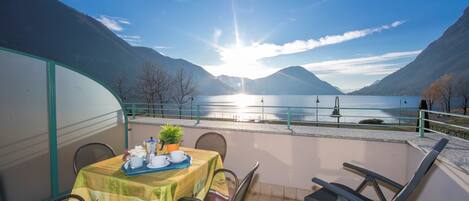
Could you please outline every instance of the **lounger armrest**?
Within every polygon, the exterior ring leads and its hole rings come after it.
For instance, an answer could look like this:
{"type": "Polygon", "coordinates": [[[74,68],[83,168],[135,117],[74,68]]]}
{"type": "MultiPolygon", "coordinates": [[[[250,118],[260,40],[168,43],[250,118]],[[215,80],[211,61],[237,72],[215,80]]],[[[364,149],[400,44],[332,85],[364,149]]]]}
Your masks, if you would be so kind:
{"type": "Polygon", "coordinates": [[[235,181],[235,188],[237,188],[239,184],[239,180],[236,174],[232,171],[228,169],[220,168],[222,169],[219,169],[215,170],[214,174],[212,178],[212,183],[213,181],[213,180],[217,174],[222,173],[226,173],[230,174],[234,177],[235,181]]]}
{"type": "Polygon", "coordinates": [[[360,173],[365,175],[365,177],[370,177],[377,180],[381,181],[399,190],[403,188],[404,187],[400,184],[392,180],[377,173],[372,171],[358,166],[350,163],[343,163],[343,166],[350,169],[354,170],[360,173]]]}
{"type": "Polygon", "coordinates": [[[313,182],[323,187],[346,199],[350,201],[363,201],[363,200],[351,193],[333,184],[331,184],[327,182],[317,178],[313,178],[312,181],[313,182]]]}

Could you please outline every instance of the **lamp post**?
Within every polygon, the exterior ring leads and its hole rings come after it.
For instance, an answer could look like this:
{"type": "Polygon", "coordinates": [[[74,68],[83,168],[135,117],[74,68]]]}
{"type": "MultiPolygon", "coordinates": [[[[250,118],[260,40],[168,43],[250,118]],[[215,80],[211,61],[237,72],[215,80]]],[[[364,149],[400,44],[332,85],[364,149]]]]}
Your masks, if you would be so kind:
{"type": "Polygon", "coordinates": [[[317,95],[316,104],[316,126],[318,126],[318,105],[320,102],[318,97],[317,95]]]}
{"type": "Polygon", "coordinates": [[[399,113],[398,124],[401,125],[401,117],[402,113],[401,115],[402,111],[402,104],[407,104],[407,101],[401,97],[399,103],[399,113]]]}
{"type": "Polygon", "coordinates": [[[190,98],[190,111],[191,121],[193,118],[193,104],[192,106],[193,102],[194,99],[192,95],[190,98]]]}
{"type": "Polygon", "coordinates": [[[264,113],[264,100],[262,96],[261,101],[262,108],[261,106],[262,110],[262,115],[261,118],[263,122],[265,120],[264,113]]]}

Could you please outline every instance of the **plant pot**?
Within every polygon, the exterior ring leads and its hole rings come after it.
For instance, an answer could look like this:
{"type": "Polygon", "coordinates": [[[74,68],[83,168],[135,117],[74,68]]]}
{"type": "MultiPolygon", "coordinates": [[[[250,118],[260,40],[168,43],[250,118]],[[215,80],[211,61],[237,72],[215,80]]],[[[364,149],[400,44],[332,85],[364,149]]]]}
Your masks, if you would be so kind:
{"type": "Polygon", "coordinates": [[[173,151],[179,150],[179,143],[177,144],[169,144],[165,145],[167,148],[167,152],[169,153],[173,151]]]}

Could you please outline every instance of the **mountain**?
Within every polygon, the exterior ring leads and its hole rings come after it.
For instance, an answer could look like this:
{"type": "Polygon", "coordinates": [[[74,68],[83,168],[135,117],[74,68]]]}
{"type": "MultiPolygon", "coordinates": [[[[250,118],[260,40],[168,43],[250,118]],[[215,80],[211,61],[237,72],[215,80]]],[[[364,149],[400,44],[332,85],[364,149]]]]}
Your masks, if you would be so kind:
{"type": "Polygon", "coordinates": [[[217,94],[230,94],[233,90],[222,83],[201,67],[181,59],[174,59],[162,55],[150,48],[136,47],[131,46],[95,19],[65,5],[59,1],[43,0],[1,0],[0,5],[0,26],[4,28],[0,32],[0,46],[25,52],[51,59],[76,68],[112,86],[115,78],[123,74],[127,77],[131,85],[135,84],[135,80],[143,65],[144,61],[149,60],[171,73],[180,68],[193,75],[199,93],[204,95],[217,94]]]}
{"type": "Polygon", "coordinates": [[[238,91],[254,94],[341,94],[341,92],[326,82],[320,80],[314,74],[299,66],[286,68],[264,78],[254,80],[243,78],[225,76],[215,77],[199,66],[182,59],[175,59],[165,56],[150,48],[131,46],[102,24],[93,18],[65,5],[59,1],[41,0],[30,1],[26,0],[2,0],[0,4],[0,25],[5,28],[0,31],[0,46],[29,53],[50,59],[74,67],[111,86],[117,77],[125,75],[131,86],[135,85],[137,77],[146,61],[152,62],[166,70],[169,74],[174,74],[178,69],[182,69],[193,76],[193,80],[196,85],[200,95],[210,95],[231,94],[238,91]]]}
{"type": "Polygon", "coordinates": [[[219,75],[221,76],[217,76],[217,79],[224,83],[226,85],[230,87],[236,91],[240,93],[245,93],[246,91],[246,86],[248,86],[252,84],[253,80],[248,78],[231,76],[223,75],[219,75]]]}
{"type": "Polygon", "coordinates": [[[183,59],[174,59],[170,57],[165,56],[150,48],[144,47],[134,47],[134,49],[145,61],[149,61],[157,64],[161,67],[165,69],[170,74],[175,74],[179,69],[183,69],[187,73],[191,75],[194,82],[197,83],[197,88],[198,94],[209,95],[229,94],[233,93],[233,89],[219,81],[217,78],[202,68],[202,67],[189,62],[183,59]]]}
{"type": "Polygon", "coordinates": [[[333,86],[326,82],[321,80],[312,73],[301,66],[292,66],[283,69],[266,77],[252,80],[251,79],[226,76],[219,76],[218,79],[240,92],[251,94],[280,95],[333,95],[342,94],[342,92],[333,86]]]}
{"type": "Polygon", "coordinates": [[[422,90],[438,78],[445,74],[453,74],[456,76],[465,76],[469,77],[469,7],[465,9],[463,15],[452,25],[445,31],[443,35],[427,47],[417,56],[415,60],[399,70],[387,76],[377,83],[363,88],[350,94],[373,95],[419,95],[422,90]]]}

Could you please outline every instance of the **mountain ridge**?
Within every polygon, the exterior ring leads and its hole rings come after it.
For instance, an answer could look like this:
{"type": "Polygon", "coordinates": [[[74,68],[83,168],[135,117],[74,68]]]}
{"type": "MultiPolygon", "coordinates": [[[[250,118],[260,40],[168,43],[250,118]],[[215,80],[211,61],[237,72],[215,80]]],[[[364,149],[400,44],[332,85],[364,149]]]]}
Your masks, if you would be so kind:
{"type": "Polygon", "coordinates": [[[231,88],[222,83],[201,67],[184,60],[167,57],[150,48],[133,47],[95,19],[66,5],[59,1],[37,0],[33,1],[21,0],[5,0],[0,2],[0,24],[9,28],[0,31],[0,46],[25,52],[53,60],[77,68],[112,87],[116,78],[122,75],[128,76],[129,86],[135,86],[136,79],[145,61],[152,60],[155,64],[172,73],[181,68],[186,68],[200,85],[197,86],[201,95],[224,94],[229,94],[233,93],[231,88]]]}
{"type": "Polygon", "coordinates": [[[445,74],[453,74],[456,76],[469,76],[469,6],[460,18],[453,24],[437,39],[429,44],[413,61],[397,71],[387,76],[375,84],[370,85],[349,94],[366,95],[420,95],[420,92],[434,81],[445,74]]]}
{"type": "Polygon", "coordinates": [[[265,95],[339,95],[343,93],[335,87],[328,83],[320,79],[314,74],[303,67],[299,66],[289,66],[278,71],[268,76],[256,79],[243,78],[223,75],[216,77],[221,81],[242,93],[265,95]]]}
{"type": "MultiPolygon", "coordinates": [[[[200,95],[219,95],[232,94],[236,92],[230,84],[221,81],[223,77],[215,77],[202,67],[183,59],[176,59],[163,55],[151,48],[146,47],[132,46],[94,18],[72,8],[59,1],[39,0],[32,1],[24,0],[5,0],[0,2],[0,24],[9,28],[0,31],[0,46],[40,56],[74,67],[98,80],[110,86],[114,85],[115,79],[123,75],[127,76],[128,86],[135,86],[140,72],[145,62],[149,61],[161,67],[172,75],[179,69],[183,69],[193,76],[193,80],[196,84],[200,95]]],[[[281,70],[264,78],[254,80],[244,79],[245,84],[249,86],[245,92],[252,94],[343,94],[338,90],[328,83],[319,79],[312,73],[302,67],[292,66],[281,70]]]]}

